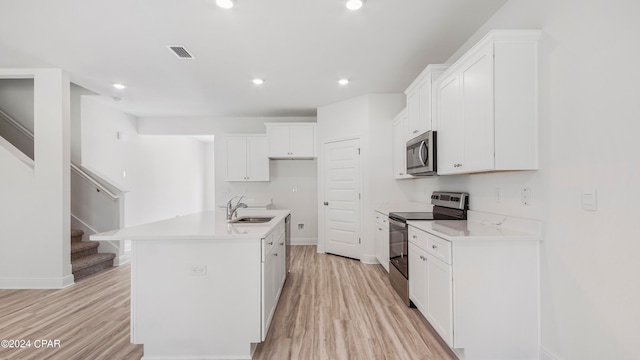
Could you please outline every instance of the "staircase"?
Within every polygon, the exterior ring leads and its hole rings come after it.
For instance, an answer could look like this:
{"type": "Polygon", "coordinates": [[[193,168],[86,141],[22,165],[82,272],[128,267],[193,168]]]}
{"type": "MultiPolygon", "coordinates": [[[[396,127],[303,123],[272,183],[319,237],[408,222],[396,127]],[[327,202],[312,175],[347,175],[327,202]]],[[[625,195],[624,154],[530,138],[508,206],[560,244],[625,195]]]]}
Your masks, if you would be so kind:
{"type": "Polygon", "coordinates": [[[75,281],[113,266],[113,261],[116,255],[112,253],[98,253],[99,242],[95,241],[83,241],[82,238],[84,234],[84,231],[77,229],[71,229],[71,255],[72,271],[75,281]]]}

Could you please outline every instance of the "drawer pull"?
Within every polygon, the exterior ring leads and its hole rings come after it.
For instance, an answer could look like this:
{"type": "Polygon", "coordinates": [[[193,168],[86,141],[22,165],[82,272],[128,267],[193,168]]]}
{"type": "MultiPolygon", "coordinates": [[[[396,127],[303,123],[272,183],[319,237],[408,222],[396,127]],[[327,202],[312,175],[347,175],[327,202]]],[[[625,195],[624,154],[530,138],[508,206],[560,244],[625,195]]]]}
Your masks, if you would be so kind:
{"type": "Polygon", "coordinates": [[[273,256],[278,256],[277,252],[276,254],[275,252],[273,256]]]}
{"type": "Polygon", "coordinates": [[[432,249],[437,249],[438,247],[436,245],[432,245],[432,249]]]}
{"type": "Polygon", "coordinates": [[[272,241],[267,244],[272,245],[275,243],[272,241]]]}
{"type": "Polygon", "coordinates": [[[411,236],[414,238],[412,239],[417,239],[417,236],[415,235],[411,236]]]}
{"type": "Polygon", "coordinates": [[[283,246],[284,244],[284,242],[281,242],[280,245],[283,246]]]}
{"type": "Polygon", "coordinates": [[[382,229],[380,228],[377,229],[380,231],[382,231],[382,229]]]}

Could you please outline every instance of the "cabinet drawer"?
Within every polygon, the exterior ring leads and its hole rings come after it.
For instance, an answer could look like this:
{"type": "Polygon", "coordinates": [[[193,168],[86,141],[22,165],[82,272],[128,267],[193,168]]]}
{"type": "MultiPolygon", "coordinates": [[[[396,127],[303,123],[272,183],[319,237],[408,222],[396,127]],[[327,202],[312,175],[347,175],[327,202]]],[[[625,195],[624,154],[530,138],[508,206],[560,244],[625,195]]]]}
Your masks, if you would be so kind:
{"type": "Polygon", "coordinates": [[[428,234],[425,232],[412,227],[413,226],[409,226],[408,235],[409,239],[408,239],[410,243],[412,243],[417,246],[421,249],[426,251],[427,247],[428,240],[427,237],[428,234]]]}
{"type": "Polygon", "coordinates": [[[376,211],[375,214],[375,221],[377,225],[383,227],[388,228],[388,216],[387,216],[376,211]]]}
{"type": "Polygon", "coordinates": [[[451,266],[451,244],[450,242],[430,234],[425,233],[427,240],[426,246],[426,251],[435,257],[442,260],[451,266]]]}

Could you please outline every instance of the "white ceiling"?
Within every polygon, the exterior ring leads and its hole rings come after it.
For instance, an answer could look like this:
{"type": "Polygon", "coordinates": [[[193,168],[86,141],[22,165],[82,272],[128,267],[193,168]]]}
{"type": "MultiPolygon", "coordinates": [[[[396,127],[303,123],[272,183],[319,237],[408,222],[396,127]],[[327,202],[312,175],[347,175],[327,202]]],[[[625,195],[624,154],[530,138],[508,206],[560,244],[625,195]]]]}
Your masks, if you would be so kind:
{"type": "Polygon", "coordinates": [[[445,62],[506,0],[368,0],[360,11],[355,12],[345,9],[345,0],[238,0],[235,8],[228,10],[218,8],[212,0],[0,0],[0,67],[59,67],[69,72],[74,83],[106,96],[123,98],[115,106],[137,116],[314,116],[318,107],[368,93],[401,93],[427,64],[445,62]],[[166,45],[183,45],[194,55],[195,60],[180,60],[167,49],[166,45]],[[119,91],[110,87],[115,82],[127,83],[128,89],[119,91]],[[250,82],[255,77],[262,77],[266,83],[258,88],[250,82]],[[339,86],[336,81],[344,76],[352,81],[347,87],[339,86]]]}

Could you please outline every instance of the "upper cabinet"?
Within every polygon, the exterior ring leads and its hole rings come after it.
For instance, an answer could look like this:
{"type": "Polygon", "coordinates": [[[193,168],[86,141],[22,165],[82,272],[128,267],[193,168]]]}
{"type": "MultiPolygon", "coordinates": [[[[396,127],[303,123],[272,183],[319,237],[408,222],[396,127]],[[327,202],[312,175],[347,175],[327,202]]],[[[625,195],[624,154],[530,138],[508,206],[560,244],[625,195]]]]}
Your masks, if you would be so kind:
{"type": "Polygon", "coordinates": [[[265,123],[267,131],[267,136],[269,145],[268,150],[268,157],[274,159],[311,159],[316,157],[315,123],[265,123]]]}
{"type": "Polygon", "coordinates": [[[266,155],[268,147],[267,137],[264,135],[228,135],[225,137],[226,159],[226,181],[269,181],[269,160],[266,155]]]}
{"type": "Polygon", "coordinates": [[[428,65],[424,70],[412,83],[405,91],[407,102],[407,125],[405,129],[405,139],[408,140],[425,132],[433,129],[432,121],[433,111],[432,101],[433,95],[432,87],[435,81],[444,71],[448,69],[448,65],[428,65]]]}
{"type": "Polygon", "coordinates": [[[413,178],[413,176],[407,174],[406,157],[406,141],[407,113],[406,109],[403,109],[394,119],[392,125],[392,146],[394,177],[396,179],[400,179],[413,178]]]}
{"type": "Polygon", "coordinates": [[[538,106],[537,93],[538,75],[537,44],[540,32],[536,30],[504,30],[491,32],[447,70],[435,83],[435,110],[438,133],[438,175],[513,170],[533,170],[538,168],[538,106]]]}

